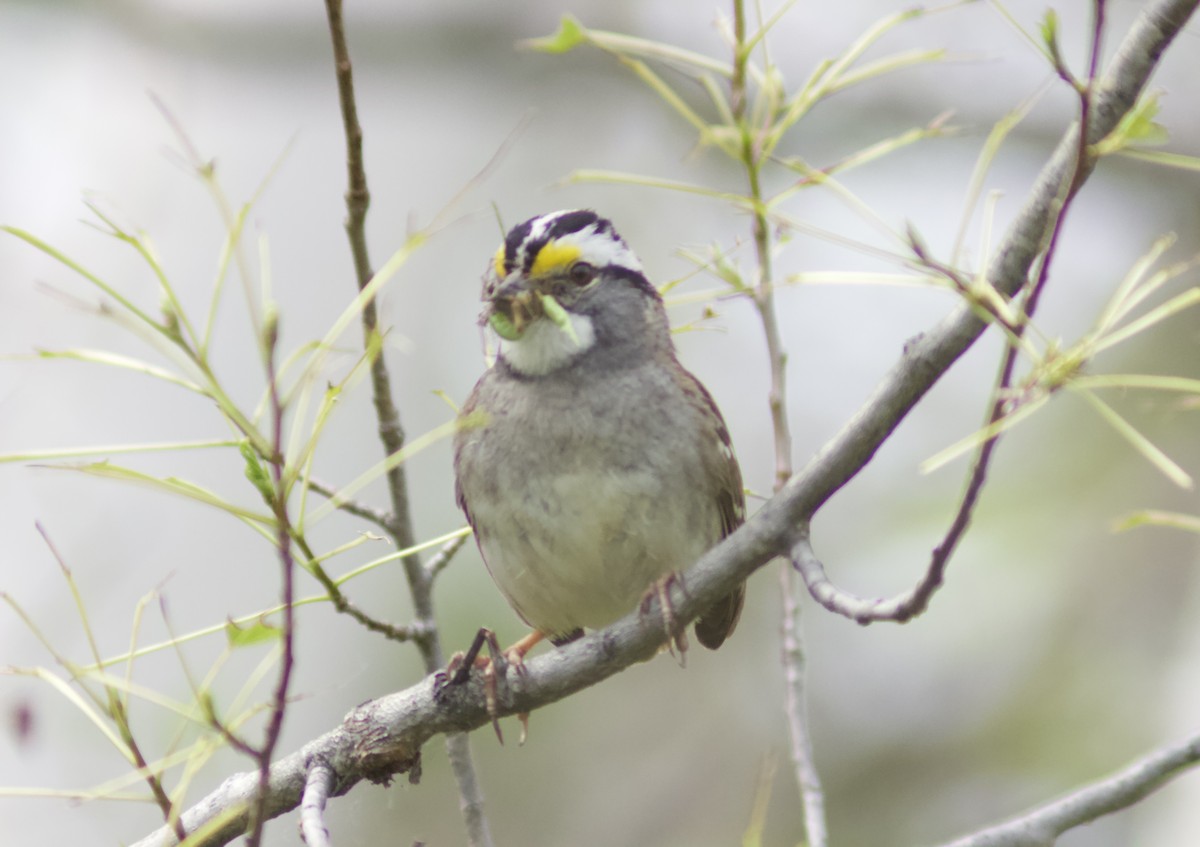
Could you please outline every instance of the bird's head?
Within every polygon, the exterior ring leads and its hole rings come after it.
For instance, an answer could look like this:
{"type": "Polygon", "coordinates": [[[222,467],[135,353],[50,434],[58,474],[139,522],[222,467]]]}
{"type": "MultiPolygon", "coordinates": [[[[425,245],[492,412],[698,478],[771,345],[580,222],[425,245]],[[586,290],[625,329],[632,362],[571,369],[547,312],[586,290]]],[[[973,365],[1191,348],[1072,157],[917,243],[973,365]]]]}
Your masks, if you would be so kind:
{"type": "Polygon", "coordinates": [[[553,212],[529,219],[513,228],[497,251],[484,280],[483,298],[486,304],[482,319],[500,336],[500,355],[509,365],[524,375],[539,376],[567,366],[597,346],[620,345],[645,335],[647,327],[661,323],[661,298],[642,272],[641,264],[609,222],[588,209],[553,212]]]}

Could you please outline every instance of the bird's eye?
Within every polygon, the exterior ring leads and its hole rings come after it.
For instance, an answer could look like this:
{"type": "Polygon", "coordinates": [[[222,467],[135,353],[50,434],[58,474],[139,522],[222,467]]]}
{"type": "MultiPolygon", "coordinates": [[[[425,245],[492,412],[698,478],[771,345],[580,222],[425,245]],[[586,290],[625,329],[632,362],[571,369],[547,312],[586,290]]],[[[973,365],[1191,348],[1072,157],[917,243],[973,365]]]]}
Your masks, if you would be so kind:
{"type": "Polygon", "coordinates": [[[571,282],[581,287],[591,282],[596,277],[597,272],[595,267],[585,262],[577,262],[569,268],[568,275],[571,282]]]}

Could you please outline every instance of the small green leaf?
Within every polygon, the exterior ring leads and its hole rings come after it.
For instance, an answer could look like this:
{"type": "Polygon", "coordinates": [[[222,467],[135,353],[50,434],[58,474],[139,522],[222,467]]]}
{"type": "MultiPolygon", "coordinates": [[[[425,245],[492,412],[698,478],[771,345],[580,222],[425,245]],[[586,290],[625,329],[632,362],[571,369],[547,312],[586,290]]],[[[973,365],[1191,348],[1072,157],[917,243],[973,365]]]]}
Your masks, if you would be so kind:
{"type": "Polygon", "coordinates": [[[1049,50],[1053,53],[1057,53],[1058,31],[1058,21],[1056,12],[1052,9],[1047,9],[1040,25],[1040,32],[1044,43],[1049,50]]]}
{"type": "Polygon", "coordinates": [[[469,413],[459,415],[455,420],[456,431],[468,431],[474,429],[482,428],[488,425],[491,416],[485,410],[475,410],[469,413]]]}
{"type": "Polygon", "coordinates": [[[1194,486],[1191,476],[1131,424],[1107,404],[1100,400],[1094,393],[1085,390],[1076,392],[1092,405],[1100,415],[1104,419],[1136,450],[1170,480],[1182,489],[1191,490],[1194,486]]]}
{"type": "Polygon", "coordinates": [[[1200,172],[1200,157],[1167,152],[1141,149],[1128,149],[1121,151],[1122,155],[1132,158],[1160,165],[1196,172],[1200,172]]]}
{"type": "Polygon", "coordinates": [[[750,820],[741,840],[742,847],[762,847],[770,796],[774,784],[778,761],[777,753],[769,753],[764,759],[761,766],[756,788],[750,820]]]}
{"type": "Polygon", "coordinates": [[[526,48],[548,53],[559,54],[567,52],[587,41],[586,32],[583,26],[574,16],[567,14],[560,19],[559,29],[553,34],[545,37],[526,40],[523,44],[526,48]]]}
{"type": "Polygon", "coordinates": [[[223,440],[208,441],[102,445],[93,445],[75,448],[51,449],[31,449],[20,453],[0,454],[0,464],[11,462],[28,462],[77,458],[96,455],[105,456],[116,454],[126,454],[180,450],[234,447],[238,442],[223,440]]]}
{"type": "Polygon", "coordinates": [[[37,350],[36,357],[49,360],[64,359],[93,363],[130,370],[148,375],[182,387],[199,394],[205,393],[199,384],[171,371],[138,359],[101,350],[79,348],[62,350],[37,350]]]}
{"type": "Polygon", "coordinates": [[[1200,534],[1200,516],[1153,510],[1147,510],[1130,514],[1121,520],[1113,527],[1114,531],[1120,532],[1145,526],[1158,526],[1179,529],[1200,534]]]}
{"type": "Polygon", "coordinates": [[[157,490],[179,495],[200,503],[215,507],[254,526],[263,527],[274,527],[275,520],[272,515],[259,513],[226,500],[213,492],[189,481],[173,477],[158,478],[133,469],[104,461],[85,464],[56,464],[43,466],[51,469],[74,471],[94,476],[142,484],[157,490]]]}
{"type": "Polygon", "coordinates": [[[1134,107],[1126,113],[1113,131],[1094,145],[1093,149],[1097,156],[1109,155],[1123,150],[1134,143],[1153,145],[1165,143],[1168,139],[1167,129],[1154,120],[1157,116],[1160,109],[1158,92],[1147,95],[1138,100],[1134,107]]]}
{"type": "Polygon", "coordinates": [[[920,472],[924,474],[931,473],[949,462],[971,450],[980,448],[984,443],[998,436],[1039,410],[1049,400],[1050,394],[1043,394],[1024,403],[1008,414],[984,427],[926,460],[920,466],[920,472]]]}
{"type": "Polygon", "coordinates": [[[273,302],[268,302],[265,308],[261,333],[263,347],[267,350],[273,350],[278,342],[280,316],[278,306],[273,302]]]}
{"type": "Polygon", "coordinates": [[[248,439],[244,439],[239,442],[239,451],[245,461],[244,475],[255,487],[269,505],[274,502],[275,494],[274,488],[270,477],[250,443],[248,439]]]}
{"type": "Polygon", "coordinates": [[[229,647],[240,648],[278,639],[282,636],[282,631],[279,627],[269,624],[262,618],[244,625],[236,622],[231,618],[225,622],[224,630],[229,647]]]}

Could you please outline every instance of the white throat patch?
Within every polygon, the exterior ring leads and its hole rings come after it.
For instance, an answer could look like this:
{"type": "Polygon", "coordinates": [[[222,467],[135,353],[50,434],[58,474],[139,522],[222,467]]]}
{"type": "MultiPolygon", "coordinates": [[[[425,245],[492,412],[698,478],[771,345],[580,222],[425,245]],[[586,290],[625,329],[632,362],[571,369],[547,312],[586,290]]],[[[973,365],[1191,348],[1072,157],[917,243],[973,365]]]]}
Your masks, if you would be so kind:
{"type": "Polygon", "coordinates": [[[571,313],[568,317],[575,332],[575,338],[546,318],[539,318],[530,324],[521,338],[512,341],[501,338],[499,342],[499,355],[517,372],[527,376],[543,376],[568,365],[577,357],[594,345],[595,333],[591,317],[571,313]]]}

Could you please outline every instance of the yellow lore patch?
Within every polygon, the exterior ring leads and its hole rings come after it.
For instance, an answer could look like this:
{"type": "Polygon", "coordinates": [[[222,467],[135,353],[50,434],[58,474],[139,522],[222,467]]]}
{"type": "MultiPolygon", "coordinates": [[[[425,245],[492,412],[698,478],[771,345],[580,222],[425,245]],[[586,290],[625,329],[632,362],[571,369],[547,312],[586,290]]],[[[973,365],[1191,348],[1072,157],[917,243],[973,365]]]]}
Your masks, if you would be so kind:
{"type": "Polygon", "coordinates": [[[506,256],[506,246],[502,243],[495,254],[494,261],[495,272],[498,279],[504,279],[506,276],[505,260],[506,256]]]}
{"type": "Polygon", "coordinates": [[[568,266],[580,257],[582,251],[578,245],[559,242],[550,242],[543,246],[538,253],[530,271],[531,277],[539,277],[568,266]]]}

